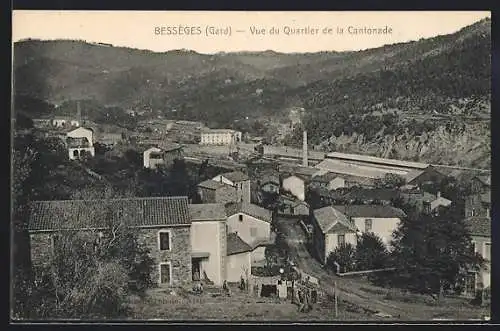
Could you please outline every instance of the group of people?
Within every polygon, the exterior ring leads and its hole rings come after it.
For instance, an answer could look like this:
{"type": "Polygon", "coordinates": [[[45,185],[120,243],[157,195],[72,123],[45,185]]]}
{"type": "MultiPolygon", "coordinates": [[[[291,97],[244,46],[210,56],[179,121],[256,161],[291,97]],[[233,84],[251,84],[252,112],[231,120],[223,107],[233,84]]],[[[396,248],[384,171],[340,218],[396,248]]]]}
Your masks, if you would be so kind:
{"type": "Polygon", "coordinates": [[[298,311],[301,312],[306,312],[306,313],[312,310],[313,308],[312,292],[310,289],[306,288],[302,288],[297,291],[297,296],[293,299],[297,300],[295,301],[298,305],[298,311]]]}

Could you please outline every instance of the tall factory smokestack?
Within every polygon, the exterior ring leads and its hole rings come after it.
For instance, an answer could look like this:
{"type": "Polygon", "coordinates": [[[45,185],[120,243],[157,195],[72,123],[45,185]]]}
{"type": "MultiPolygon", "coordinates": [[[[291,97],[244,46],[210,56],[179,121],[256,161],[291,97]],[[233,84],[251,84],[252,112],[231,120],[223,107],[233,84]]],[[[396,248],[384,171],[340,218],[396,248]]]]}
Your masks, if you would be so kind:
{"type": "Polygon", "coordinates": [[[77,111],[76,118],[80,123],[81,121],[81,114],[80,101],[77,101],[77,111]]]}
{"type": "Polygon", "coordinates": [[[303,156],[302,165],[306,167],[308,166],[308,146],[307,135],[307,131],[304,130],[303,133],[303,156]]]}

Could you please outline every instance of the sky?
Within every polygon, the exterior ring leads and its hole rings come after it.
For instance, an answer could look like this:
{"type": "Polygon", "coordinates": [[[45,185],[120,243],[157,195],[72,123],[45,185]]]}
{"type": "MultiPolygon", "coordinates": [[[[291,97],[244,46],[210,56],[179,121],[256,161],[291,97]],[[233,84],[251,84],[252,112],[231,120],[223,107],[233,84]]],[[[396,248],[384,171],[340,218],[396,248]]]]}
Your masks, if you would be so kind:
{"type": "Polygon", "coordinates": [[[176,49],[187,49],[205,53],[272,50],[285,53],[297,52],[338,51],[361,50],[390,44],[417,40],[455,32],[484,18],[492,16],[489,11],[424,11],[400,12],[396,11],[290,12],[268,12],[166,11],[31,11],[14,10],[12,16],[12,42],[28,38],[45,40],[64,39],[74,39],[114,44],[112,45],[163,52],[176,49]],[[382,29],[382,34],[361,34],[355,32],[366,29],[382,29]],[[189,30],[191,34],[172,34],[180,28],[183,32],[189,30]]]}

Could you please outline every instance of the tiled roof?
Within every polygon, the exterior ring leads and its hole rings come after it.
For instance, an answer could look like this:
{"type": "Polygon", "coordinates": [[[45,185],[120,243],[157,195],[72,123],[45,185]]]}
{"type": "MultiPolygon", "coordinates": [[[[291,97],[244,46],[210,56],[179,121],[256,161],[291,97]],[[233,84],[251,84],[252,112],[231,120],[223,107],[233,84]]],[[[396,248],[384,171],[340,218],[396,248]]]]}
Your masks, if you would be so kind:
{"type": "Polygon", "coordinates": [[[384,205],[336,205],[331,206],[340,212],[343,213],[349,217],[355,217],[378,218],[391,218],[396,217],[400,218],[405,216],[405,213],[401,209],[390,206],[384,205]]]}
{"type": "Polygon", "coordinates": [[[343,188],[335,190],[330,192],[329,195],[333,198],[342,199],[340,198],[353,199],[360,199],[365,201],[372,200],[390,201],[399,197],[399,193],[397,190],[384,188],[373,188],[373,189],[357,187],[353,187],[349,188],[343,188]]]}
{"type": "Polygon", "coordinates": [[[330,206],[327,206],[313,211],[314,217],[316,220],[323,233],[326,233],[333,229],[337,224],[341,225],[354,232],[356,231],[356,227],[350,222],[344,214],[330,206]]]}
{"type": "Polygon", "coordinates": [[[267,183],[274,183],[278,185],[280,184],[279,177],[278,175],[264,175],[260,180],[260,184],[263,185],[267,183]]]}
{"type": "Polygon", "coordinates": [[[200,132],[205,133],[233,133],[240,132],[235,130],[229,129],[204,129],[200,132]]]}
{"type": "Polygon", "coordinates": [[[229,172],[221,174],[220,175],[228,179],[233,182],[239,182],[249,180],[249,178],[247,175],[240,171],[235,171],[233,172],[229,172]]]}
{"type": "Polygon", "coordinates": [[[227,255],[232,255],[241,253],[245,252],[249,252],[253,250],[254,249],[243,240],[235,233],[228,233],[227,236],[227,255]]]}
{"type": "Polygon", "coordinates": [[[207,180],[206,180],[198,184],[199,187],[210,189],[214,190],[222,188],[227,186],[227,185],[211,179],[207,180]]]}
{"type": "Polygon", "coordinates": [[[487,217],[471,217],[467,219],[466,220],[466,224],[468,225],[470,232],[471,235],[476,236],[490,237],[491,235],[491,219],[487,217]]]}
{"type": "Polygon", "coordinates": [[[226,204],[226,213],[229,217],[238,213],[243,213],[256,218],[270,223],[272,222],[272,212],[264,208],[251,203],[241,202],[237,203],[234,202],[226,204]]]}
{"type": "Polygon", "coordinates": [[[208,203],[206,204],[193,204],[189,205],[190,213],[191,217],[193,221],[212,220],[226,220],[226,213],[225,208],[223,204],[215,203],[208,203]]]}
{"type": "Polygon", "coordinates": [[[69,200],[47,201],[36,201],[30,204],[29,231],[72,229],[104,228],[111,217],[113,220],[122,219],[130,221],[128,225],[137,227],[187,225],[191,223],[187,197],[157,197],[153,198],[129,198],[102,200],[69,200]]]}

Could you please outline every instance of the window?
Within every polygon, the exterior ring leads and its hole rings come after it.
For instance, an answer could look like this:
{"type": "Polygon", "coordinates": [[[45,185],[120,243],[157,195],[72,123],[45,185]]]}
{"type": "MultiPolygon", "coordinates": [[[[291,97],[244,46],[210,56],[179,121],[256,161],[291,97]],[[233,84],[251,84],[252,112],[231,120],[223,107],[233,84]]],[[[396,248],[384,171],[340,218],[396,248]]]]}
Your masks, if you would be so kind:
{"type": "Polygon", "coordinates": [[[471,214],[470,215],[471,217],[475,216],[475,210],[473,207],[471,210],[471,214]]]}
{"type": "Polygon", "coordinates": [[[371,232],[372,230],[372,219],[365,219],[365,231],[367,232],[371,232]]]}
{"type": "Polygon", "coordinates": [[[243,216],[244,215],[240,214],[238,216],[240,222],[244,221],[243,220],[243,216]]]}
{"type": "Polygon", "coordinates": [[[474,254],[476,250],[475,246],[475,242],[473,240],[471,243],[471,253],[474,254]]]}
{"type": "Polygon", "coordinates": [[[172,278],[171,275],[172,272],[171,267],[171,263],[169,262],[164,262],[159,264],[159,270],[160,284],[167,284],[171,285],[172,278]]]}
{"type": "Polygon", "coordinates": [[[484,243],[484,259],[485,259],[489,261],[491,260],[491,243],[484,243]]]}
{"type": "Polygon", "coordinates": [[[250,227],[250,234],[252,237],[256,237],[257,235],[257,228],[255,227],[250,227]]]}
{"type": "Polygon", "coordinates": [[[339,247],[340,245],[344,245],[345,243],[345,235],[343,234],[339,234],[338,237],[338,243],[339,247]]]}
{"type": "Polygon", "coordinates": [[[158,233],[158,241],[159,249],[162,251],[167,251],[171,250],[171,235],[170,231],[166,230],[160,230],[158,233]]]}

